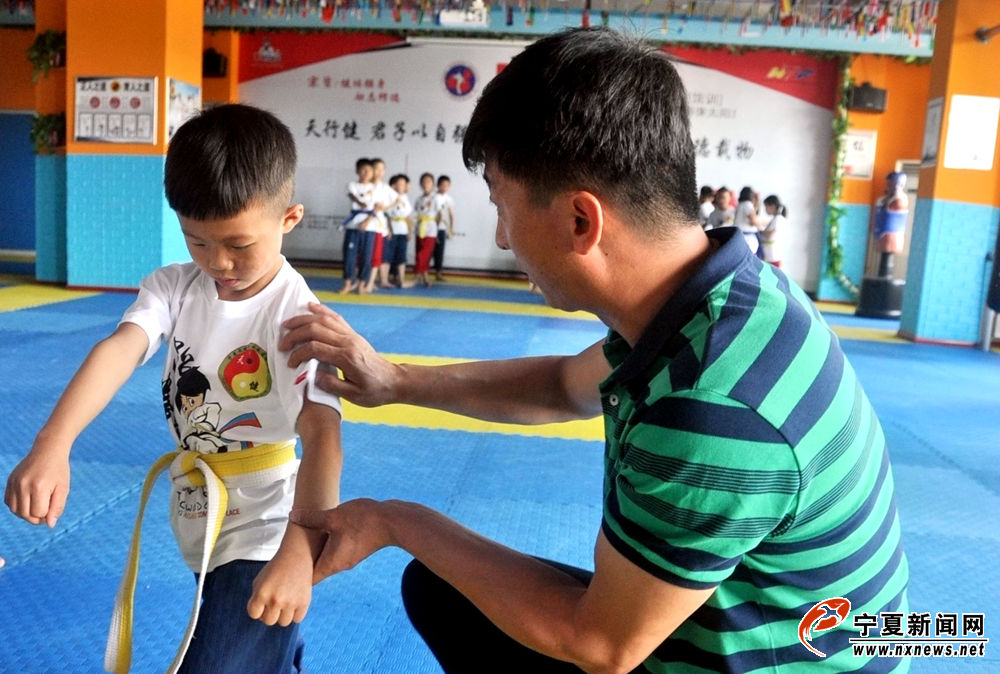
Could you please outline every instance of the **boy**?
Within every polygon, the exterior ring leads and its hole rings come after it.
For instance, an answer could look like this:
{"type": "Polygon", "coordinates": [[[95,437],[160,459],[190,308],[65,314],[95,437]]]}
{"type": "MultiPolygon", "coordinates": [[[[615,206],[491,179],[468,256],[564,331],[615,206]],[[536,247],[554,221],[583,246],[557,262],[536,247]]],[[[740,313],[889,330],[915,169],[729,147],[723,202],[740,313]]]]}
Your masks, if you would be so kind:
{"type": "MultiPolygon", "coordinates": [[[[160,458],[145,481],[142,506],[158,473],[169,465],[173,486],[170,521],[186,564],[199,575],[191,621],[170,671],[299,671],[302,647],[297,628],[310,605],[313,560],[323,540],[285,519],[292,506],[338,503],[341,451],[339,399],[314,387],[315,361],[290,369],[276,348],[282,321],[317,301],[299,274],[280,255],[282,237],[303,218],[303,204],[291,204],[296,154],[291,132],[271,114],[243,105],[225,105],[207,110],[184,124],[171,141],[165,164],[166,197],[179,219],[193,262],[162,267],[144,279],[138,296],[113,333],[94,347],[66,389],[28,454],[9,476],[5,501],[14,513],[32,523],[54,525],[64,509],[70,478],[69,454],[74,440],[105,406],[138,365],[147,361],[164,341],[168,350],[162,383],[162,402],[177,451],[160,458]],[[303,441],[301,472],[293,451],[297,429],[303,441]],[[207,531],[216,541],[204,546],[207,531]]],[[[106,669],[125,672],[130,665],[131,597],[136,581],[134,565],[125,575],[117,598],[105,660],[106,669]]],[[[133,538],[130,561],[138,558],[137,536],[133,538]]]]}
{"type": "Polygon", "coordinates": [[[418,199],[415,206],[417,224],[416,239],[416,251],[414,268],[416,281],[426,287],[433,285],[428,277],[429,263],[437,242],[438,224],[438,216],[436,194],[434,190],[434,177],[429,173],[423,173],[420,178],[420,185],[423,193],[418,199]]]}
{"type": "Polygon", "coordinates": [[[388,268],[382,270],[384,240],[391,236],[385,212],[395,206],[398,200],[398,195],[384,180],[386,172],[386,164],[381,158],[372,159],[374,175],[373,182],[373,190],[374,212],[376,219],[375,225],[368,230],[373,232],[372,239],[372,246],[371,273],[367,278],[366,292],[375,292],[375,276],[380,275],[380,287],[389,287],[388,280],[388,268]]]}
{"type": "Polygon", "coordinates": [[[390,186],[398,195],[398,200],[394,207],[387,211],[390,227],[390,237],[385,256],[383,257],[382,272],[383,277],[387,277],[391,267],[396,273],[397,284],[402,288],[410,288],[414,284],[405,280],[406,258],[408,242],[412,229],[412,218],[413,208],[407,196],[409,188],[409,177],[404,174],[396,174],[390,180],[390,186]]]}
{"type": "Polygon", "coordinates": [[[434,259],[435,278],[438,282],[444,280],[442,273],[445,242],[454,236],[454,202],[449,193],[451,182],[447,175],[442,175],[437,180],[436,209],[438,220],[437,243],[433,253],[434,259]]]}
{"type": "Polygon", "coordinates": [[[365,234],[377,221],[374,208],[375,204],[374,164],[371,159],[361,158],[356,161],[357,181],[348,183],[347,192],[352,209],[344,223],[343,258],[343,269],[344,283],[339,293],[346,294],[357,288],[360,293],[366,285],[372,252],[370,245],[374,240],[374,236],[370,237],[365,234]],[[355,283],[358,256],[362,256],[361,271],[355,283]]]}

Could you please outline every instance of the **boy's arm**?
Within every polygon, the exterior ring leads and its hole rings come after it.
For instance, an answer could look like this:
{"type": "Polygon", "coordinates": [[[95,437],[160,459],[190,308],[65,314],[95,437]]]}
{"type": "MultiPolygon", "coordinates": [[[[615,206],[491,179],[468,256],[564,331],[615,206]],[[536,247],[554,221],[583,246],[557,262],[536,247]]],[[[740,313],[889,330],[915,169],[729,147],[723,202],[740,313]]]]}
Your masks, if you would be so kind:
{"type": "Polygon", "coordinates": [[[66,388],[48,420],[38,434],[30,451],[11,473],[6,484],[5,502],[13,513],[33,524],[45,523],[52,528],[64,510],[70,482],[69,457],[73,442],[83,430],[106,406],[120,387],[126,382],[147,351],[149,342],[146,332],[134,323],[124,322],[111,335],[95,345],[66,388]]]}
{"type": "MultiPolygon", "coordinates": [[[[284,626],[303,620],[310,604],[314,561],[319,555],[325,541],[325,534],[289,522],[278,552],[253,582],[254,592],[247,606],[249,616],[270,625],[279,624],[284,626]]],[[[298,429],[302,443],[302,457],[296,480],[293,508],[331,508],[339,504],[339,489],[342,461],[340,415],[336,410],[326,405],[311,401],[307,397],[298,418],[298,429]]]]}

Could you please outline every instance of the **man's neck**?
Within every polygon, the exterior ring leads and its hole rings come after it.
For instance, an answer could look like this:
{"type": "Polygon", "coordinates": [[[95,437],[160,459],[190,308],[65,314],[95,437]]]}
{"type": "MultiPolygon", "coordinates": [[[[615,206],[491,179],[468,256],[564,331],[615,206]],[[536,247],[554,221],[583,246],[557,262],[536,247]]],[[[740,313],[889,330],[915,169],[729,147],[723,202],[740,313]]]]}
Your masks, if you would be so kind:
{"type": "Polygon", "coordinates": [[[701,228],[692,226],[680,230],[674,238],[651,249],[647,247],[643,255],[637,249],[634,256],[615,273],[613,286],[605,299],[605,311],[598,314],[603,322],[622,336],[630,345],[634,346],[663,306],[705,263],[718,247],[718,242],[708,238],[701,228]]]}

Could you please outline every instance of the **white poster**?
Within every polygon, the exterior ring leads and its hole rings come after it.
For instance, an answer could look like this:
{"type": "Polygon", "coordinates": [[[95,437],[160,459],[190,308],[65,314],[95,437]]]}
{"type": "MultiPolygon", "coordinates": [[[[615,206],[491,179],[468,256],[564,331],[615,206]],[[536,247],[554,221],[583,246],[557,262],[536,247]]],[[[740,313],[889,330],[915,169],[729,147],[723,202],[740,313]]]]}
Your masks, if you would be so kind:
{"type": "Polygon", "coordinates": [[[155,77],[144,78],[126,77],[77,77],[75,83],[75,108],[74,141],[95,142],[155,144],[156,140],[155,128],[157,81],[155,77]]]}
{"type": "MultiPolygon", "coordinates": [[[[411,176],[411,200],[419,196],[418,176],[423,172],[451,177],[457,235],[448,245],[445,264],[449,267],[483,270],[514,270],[513,255],[494,246],[495,216],[483,178],[469,174],[461,161],[461,139],[481,90],[524,45],[506,41],[412,39],[406,45],[345,54],[295,67],[293,50],[302,46],[274,37],[247,51],[252,67],[262,74],[240,84],[240,100],[275,112],[293,130],[300,154],[296,197],[306,205],[306,220],[286,237],[285,254],[291,258],[340,261],[342,234],[338,228],[350,210],[345,186],[355,178],[354,165],[358,157],[383,158],[391,175],[400,171],[411,176]]],[[[706,67],[677,63],[678,70],[688,89],[699,184],[725,185],[737,192],[747,184],[764,196],[777,193],[790,212],[784,269],[808,290],[817,288],[829,165],[831,110],[745,79],[706,67]]]]}
{"type": "Polygon", "coordinates": [[[947,130],[944,153],[944,167],[950,169],[992,170],[1000,110],[1000,98],[962,95],[952,95],[950,102],[947,130]]]}
{"type": "Polygon", "coordinates": [[[927,167],[934,166],[937,162],[939,141],[943,115],[943,98],[935,98],[928,101],[926,113],[923,137],[921,159],[921,167],[927,167]]]}
{"type": "Polygon", "coordinates": [[[852,129],[847,131],[845,138],[844,157],[844,177],[869,180],[873,177],[876,150],[877,132],[873,130],[862,130],[852,129]]]}

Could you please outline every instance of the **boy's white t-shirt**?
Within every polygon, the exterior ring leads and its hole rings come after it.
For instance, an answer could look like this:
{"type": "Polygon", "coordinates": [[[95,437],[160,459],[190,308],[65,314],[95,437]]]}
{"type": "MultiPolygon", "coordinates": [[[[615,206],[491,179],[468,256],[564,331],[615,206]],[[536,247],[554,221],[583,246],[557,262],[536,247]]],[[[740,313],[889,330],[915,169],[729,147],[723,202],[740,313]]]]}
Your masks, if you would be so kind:
{"type": "Polygon", "coordinates": [[[408,224],[405,218],[412,214],[414,209],[405,193],[398,196],[400,200],[398,204],[387,212],[389,218],[391,231],[394,236],[399,235],[406,235],[408,232],[408,224]]]}
{"type": "Polygon", "coordinates": [[[782,260],[783,254],[783,231],[786,225],[786,218],[779,213],[774,215],[765,229],[761,231],[761,244],[763,251],[765,261],[770,262],[778,262],[782,260]]]}
{"type": "MultiPolygon", "coordinates": [[[[150,338],[144,363],[165,343],[168,351],[161,380],[164,411],[176,446],[201,453],[234,452],[256,445],[288,441],[297,437],[296,425],[305,397],[341,411],[340,399],[313,386],[318,363],[314,360],[293,369],[287,366],[287,355],[277,349],[283,320],[307,312],[308,303],[317,301],[300,274],[285,261],[275,278],[257,295],[242,301],[220,301],[214,281],[193,263],[168,265],[144,278],[137,298],[120,321],[137,324],[150,338]]],[[[208,570],[237,559],[266,561],[272,559],[282,539],[294,494],[297,460],[283,466],[274,482],[230,487],[228,509],[208,570]]],[[[169,517],[186,563],[196,572],[200,567],[207,499],[205,488],[174,481],[169,517]]]]}
{"type": "Polygon", "coordinates": [[[744,236],[744,240],[752,252],[756,253],[759,244],[757,236],[758,232],[757,228],[751,223],[751,216],[756,215],[756,211],[751,201],[742,201],[738,203],[735,211],[734,222],[735,226],[739,228],[744,236]]]}
{"type": "Polygon", "coordinates": [[[433,195],[436,201],[435,212],[439,214],[440,223],[443,228],[447,231],[452,224],[452,218],[454,206],[454,201],[450,194],[444,194],[437,192],[433,195]]]}
{"type": "MultiPolygon", "coordinates": [[[[375,185],[372,183],[350,182],[347,187],[349,194],[359,201],[350,200],[350,207],[351,211],[371,211],[376,202],[375,197],[375,185]],[[357,202],[360,201],[361,205],[357,202]]],[[[370,216],[368,213],[360,212],[347,220],[344,224],[345,228],[350,229],[355,229],[370,216]]]]}
{"type": "Polygon", "coordinates": [[[437,220],[439,205],[436,191],[429,194],[422,195],[418,199],[415,208],[417,219],[417,237],[421,236],[421,229],[423,229],[422,237],[427,238],[437,236],[438,227],[437,220]]]}
{"type": "MultiPolygon", "coordinates": [[[[384,182],[380,182],[375,185],[373,193],[373,204],[380,204],[387,206],[395,202],[399,195],[394,189],[384,182]]],[[[385,211],[378,211],[377,216],[378,224],[377,228],[372,230],[385,235],[389,232],[388,221],[385,211]]]]}

